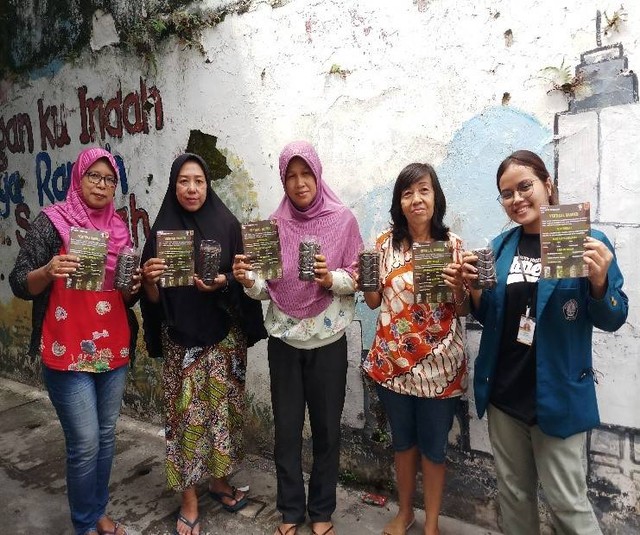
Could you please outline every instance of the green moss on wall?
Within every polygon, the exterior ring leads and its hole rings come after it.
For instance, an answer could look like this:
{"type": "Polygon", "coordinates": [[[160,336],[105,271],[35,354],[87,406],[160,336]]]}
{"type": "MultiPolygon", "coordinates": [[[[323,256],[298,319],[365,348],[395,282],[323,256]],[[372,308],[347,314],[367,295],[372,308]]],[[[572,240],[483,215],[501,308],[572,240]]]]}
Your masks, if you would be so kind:
{"type": "MultiPolygon", "coordinates": [[[[120,47],[155,64],[155,55],[159,45],[170,36],[176,36],[184,46],[204,52],[200,39],[203,30],[216,26],[230,13],[242,14],[250,8],[251,0],[232,0],[219,9],[202,8],[202,0],[90,0],[84,1],[50,0],[25,7],[20,0],[9,0],[0,2],[0,77],[6,77],[11,73],[22,73],[49,65],[62,64],[87,49],[91,35],[93,15],[98,8],[112,15],[120,38],[120,47]]],[[[275,8],[287,2],[271,1],[275,8]]]]}
{"type": "Polygon", "coordinates": [[[257,218],[258,196],[254,181],[244,167],[241,159],[225,149],[216,148],[217,138],[213,135],[204,133],[198,130],[191,130],[186,152],[198,154],[205,160],[210,169],[213,189],[226,205],[242,223],[257,218]]]}
{"type": "Polygon", "coordinates": [[[216,148],[217,140],[216,136],[204,133],[198,130],[191,130],[189,140],[187,146],[187,152],[193,153],[202,157],[208,165],[211,175],[212,181],[217,181],[226,177],[231,173],[231,169],[227,165],[226,157],[216,148]]]}

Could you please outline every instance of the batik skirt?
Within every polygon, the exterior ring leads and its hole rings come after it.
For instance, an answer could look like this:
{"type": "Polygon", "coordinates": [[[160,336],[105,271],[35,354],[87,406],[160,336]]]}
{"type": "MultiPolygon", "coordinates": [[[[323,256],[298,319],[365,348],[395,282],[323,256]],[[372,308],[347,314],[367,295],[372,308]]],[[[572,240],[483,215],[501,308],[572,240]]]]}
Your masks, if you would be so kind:
{"type": "Polygon", "coordinates": [[[176,491],[182,491],[209,477],[217,478],[226,477],[231,473],[233,466],[241,460],[243,453],[243,417],[245,405],[245,379],[247,348],[245,337],[238,327],[232,327],[226,338],[214,346],[187,348],[177,344],[169,338],[167,328],[163,329],[163,351],[165,356],[163,374],[166,425],[165,430],[167,487],[176,491]]]}

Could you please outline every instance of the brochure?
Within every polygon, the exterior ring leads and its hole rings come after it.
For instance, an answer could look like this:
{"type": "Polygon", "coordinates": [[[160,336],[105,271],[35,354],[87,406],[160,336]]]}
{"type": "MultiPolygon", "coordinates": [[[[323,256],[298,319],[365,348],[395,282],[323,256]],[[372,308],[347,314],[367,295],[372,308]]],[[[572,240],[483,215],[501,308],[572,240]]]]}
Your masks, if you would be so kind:
{"type": "Polygon", "coordinates": [[[541,232],[540,236],[541,248],[541,278],[556,279],[582,277],[588,276],[588,266],[583,262],[584,242],[590,231],[590,202],[573,204],[541,206],[541,232]]]}
{"type": "Polygon", "coordinates": [[[159,282],[161,287],[167,287],[188,286],[194,284],[194,230],[158,230],[156,235],[157,253],[157,257],[166,261],[167,268],[161,277],[159,282]]]}
{"type": "Polygon", "coordinates": [[[246,223],[242,225],[242,236],[245,255],[249,256],[249,262],[252,264],[254,273],[267,280],[282,278],[282,266],[280,244],[277,223],[271,220],[262,220],[246,223]]]}
{"type": "Polygon", "coordinates": [[[77,270],[66,279],[66,287],[72,289],[98,291],[102,291],[104,282],[106,262],[108,250],[108,232],[75,227],[71,227],[68,253],[80,257],[80,265],[77,270]]]}
{"type": "Polygon", "coordinates": [[[430,243],[414,243],[412,247],[413,257],[414,296],[416,304],[453,302],[452,293],[443,278],[443,271],[447,264],[451,263],[453,258],[451,248],[447,241],[435,241],[430,243]]]}

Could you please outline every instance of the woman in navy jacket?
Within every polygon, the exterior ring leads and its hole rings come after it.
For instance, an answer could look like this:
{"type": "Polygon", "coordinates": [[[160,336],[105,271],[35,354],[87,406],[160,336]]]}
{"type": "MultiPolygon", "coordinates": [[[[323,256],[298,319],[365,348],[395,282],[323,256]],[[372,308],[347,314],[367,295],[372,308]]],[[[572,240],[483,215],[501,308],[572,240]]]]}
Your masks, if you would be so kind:
{"type": "MultiPolygon", "coordinates": [[[[557,204],[553,183],[543,162],[535,153],[522,150],[514,153],[502,162],[497,173],[498,198],[509,218],[519,225],[494,238],[492,245],[496,261],[497,284],[493,289],[471,290],[472,312],[484,327],[474,373],[474,392],[479,418],[488,412],[489,432],[496,465],[500,506],[505,534],[539,534],[537,491],[539,479],[551,509],[556,530],[561,533],[600,534],[600,529],[588,499],[584,463],[586,432],[599,424],[595,385],[596,379],[592,364],[592,327],[614,332],[627,321],[628,299],[622,290],[623,278],[616,262],[613,247],[603,233],[593,230],[585,242],[584,262],[590,270],[586,278],[540,279],[540,205],[557,204]]],[[[467,251],[463,268],[464,277],[470,282],[477,278],[476,257],[467,251]]]]}

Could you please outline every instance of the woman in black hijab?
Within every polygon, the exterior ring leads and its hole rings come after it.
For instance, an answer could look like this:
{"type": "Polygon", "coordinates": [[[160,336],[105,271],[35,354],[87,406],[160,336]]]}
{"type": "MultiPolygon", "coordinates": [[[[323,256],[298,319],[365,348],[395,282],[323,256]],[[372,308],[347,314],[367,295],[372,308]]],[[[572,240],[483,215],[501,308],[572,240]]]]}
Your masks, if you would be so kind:
{"type": "Polygon", "coordinates": [[[260,303],[246,297],[241,287],[233,278],[231,266],[234,255],[242,252],[240,223],[210,187],[210,174],[204,159],[194,154],[183,154],[173,162],[168,189],[144,249],[142,261],[144,292],[141,300],[146,344],[150,357],[164,357],[163,379],[166,418],[167,482],[169,488],[182,492],[182,504],[176,527],[177,535],[198,535],[200,531],[195,484],[208,477],[210,495],[228,511],[235,512],[248,504],[244,494],[230,485],[226,479],[242,456],[242,429],[244,405],[244,388],[247,348],[266,336],[260,303]],[[167,267],[163,259],[157,258],[157,230],[193,230],[195,251],[203,239],[213,239],[221,244],[220,272],[211,284],[205,284],[196,274],[193,286],[159,287],[158,280],[167,267]]]}

